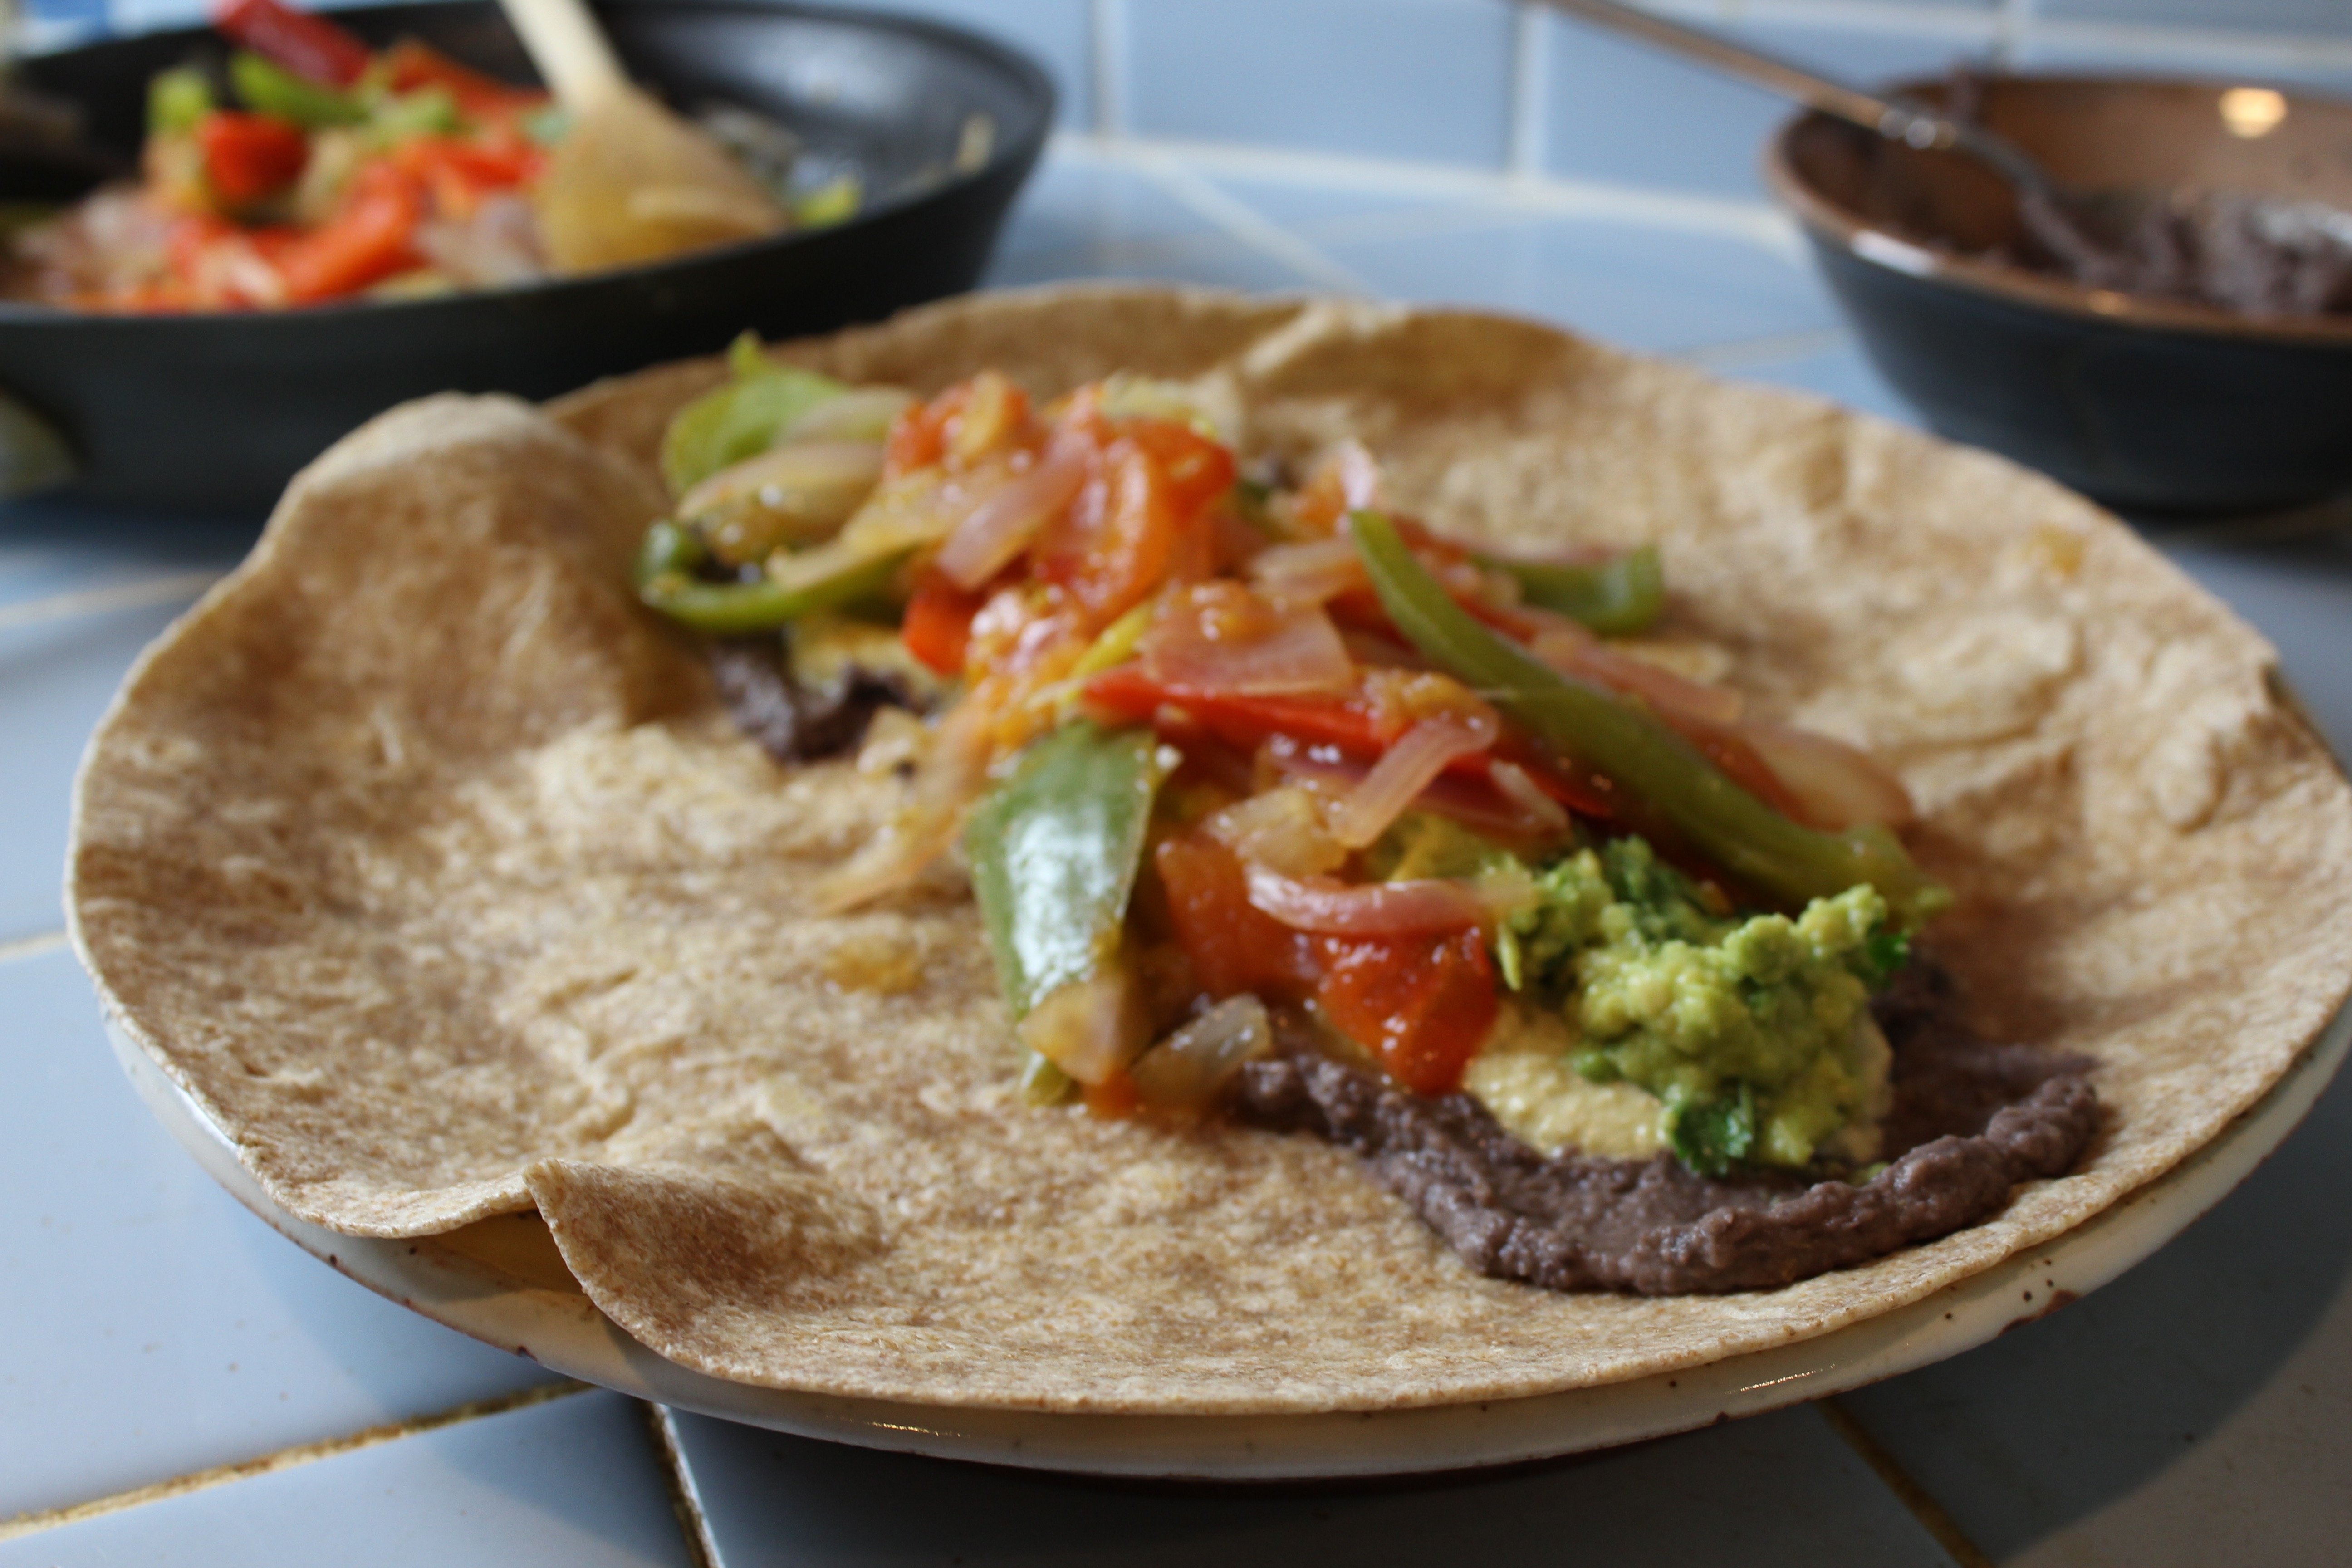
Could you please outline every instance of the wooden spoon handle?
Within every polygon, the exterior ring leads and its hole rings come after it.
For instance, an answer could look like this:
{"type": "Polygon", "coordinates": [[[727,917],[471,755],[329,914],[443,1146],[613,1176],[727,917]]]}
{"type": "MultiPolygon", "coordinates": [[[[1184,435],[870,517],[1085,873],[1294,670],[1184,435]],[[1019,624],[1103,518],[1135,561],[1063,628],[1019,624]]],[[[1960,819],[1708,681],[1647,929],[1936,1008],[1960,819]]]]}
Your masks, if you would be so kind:
{"type": "Polygon", "coordinates": [[[544,81],[563,106],[577,110],[626,88],[627,82],[613,47],[583,0],[500,0],[501,6],[524,45],[544,81]]]}

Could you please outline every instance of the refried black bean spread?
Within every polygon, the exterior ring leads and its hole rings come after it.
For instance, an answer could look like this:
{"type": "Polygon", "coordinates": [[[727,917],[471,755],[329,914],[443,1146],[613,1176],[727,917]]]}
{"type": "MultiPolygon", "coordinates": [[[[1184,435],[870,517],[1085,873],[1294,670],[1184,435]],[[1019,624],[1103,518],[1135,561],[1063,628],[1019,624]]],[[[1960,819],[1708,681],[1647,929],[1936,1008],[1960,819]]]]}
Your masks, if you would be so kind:
{"type": "Polygon", "coordinates": [[[1717,1180],[1691,1173],[1667,1153],[1642,1161],[1548,1157],[1518,1141],[1467,1094],[1423,1099],[1359,1066],[1302,1048],[1244,1067],[1238,1088],[1238,1114],[1258,1126],[1313,1132],[1353,1151],[1466,1261],[1486,1274],[1559,1290],[1611,1289],[1654,1296],[1774,1289],[1962,1229],[2000,1211],[2016,1183],[2065,1173],[2096,1134],[2100,1114],[2085,1059],[1983,1040],[1958,1023],[1951,985],[1938,968],[1916,962],[1873,1003],[1895,1054],[1893,1110],[1885,1125],[1885,1149],[1901,1153],[1863,1185],[1760,1173],[1717,1180]]]}

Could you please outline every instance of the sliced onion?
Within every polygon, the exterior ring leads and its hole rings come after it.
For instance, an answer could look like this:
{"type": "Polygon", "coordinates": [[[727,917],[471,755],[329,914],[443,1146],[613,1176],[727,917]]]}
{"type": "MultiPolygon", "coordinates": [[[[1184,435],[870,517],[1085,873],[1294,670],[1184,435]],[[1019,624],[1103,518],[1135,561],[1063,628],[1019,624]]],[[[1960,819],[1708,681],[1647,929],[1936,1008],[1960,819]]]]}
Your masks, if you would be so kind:
{"type": "MultiPolygon", "coordinates": [[[[1543,795],[1545,808],[1532,813],[1475,778],[1447,774],[1433,782],[1412,803],[1412,808],[1445,816],[1478,831],[1506,838],[1549,838],[1564,831],[1565,812],[1554,800],[1543,795]]],[[[1358,786],[1369,770],[1358,764],[1316,757],[1311,750],[1263,748],[1259,754],[1285,776],[1316,781],[1339,791],[1358,786]]]]}
{"type": "Polygon", "coordinates": [[[690,489],[678,502],[677,516],[703,521],[705,535],[716,553],[731,563],[760,560],[779,545],[804,545],[831,537],[860,508],[880,478],[884,460],[883,446],[869,442],[819,441],[793,443],[773,448],[718,471],[690,489]]]}
{"type": "Polygon", "coordinates": [[[1471,889],[1457,881],[1432,879],[1348,886],[1328,877],[1290,879],[1258,866],[1246,868],[1248,901],[1286,926],[1321,935],[1391,936],[1456,931],[1482,924],[1486,906],[1471,889]]]}
{"type": "Polygon", "coordinates": [[[1320,609],[1308,605],[1275,606],[1237,592],[1226,596],[1244,602],[1241,615],[1227,616],[1222,604],[1180,602],[1156,619],[1140,644],[1145,668],[1155,679],[1171,687],[1237,695],[1340,695],[1354,690],[1357,668],[1335,626],[1320,609]]]}
{"type": "Polygon", "coordinates": [[[1116,958],[1095,974],[1063,984],[1038,1002],[1020,1023],[1016,1031],[1023,1043],[1050,1060],[1078,1083],[1099,1086],[1127,1066],[1150,1044],[1149,1025],[1139,984],[1130,965],[1116,958]]]}
{"type": "Polygon", "coordinates": [[[1347,851],[1328,827],[1321,807],[1309,791],[1292,784],[1250,795],[1211,815],[1201,826],[1208,835],[1229,848],[1246,864],[1258,865],[1286,876],[1297,877],[1334,871],[1345,861],[1347,851]]]}
{"type": "Polygon", "coordinates": [[[1359,850],[1373,843],[1455,759],[1486,751],[1495,738],[1491,730],[1482,733],[1472,726],[1438,718],[1417,721],[1387,750],[1354,790],[1341,803],[1332,826],[1333,835],[1343,847],[1359,850]]]}
{"type": "Polygon", "coordinates": [[[1561,672],[1621,693],[1642,697],[1666,718],[1686,717],[1709,724],[1737,723],[1742,711],[1742,699],[1735,690],[1694,681],[1653,663],[1618,652],[1591,632],[1565,618],[1524,610],[1521,615],[1541,617],[1541,625],[1528,644],[1538,658],[1561,672]]]}
{"type": "Polygon", "coordinates": [[[1274,1047],[1272,1024],[1263,1002],[1254,994],[1244,994],[1224,999],[1143,1053],[1129,1069],[1140,1099],[1149,1105],[1195,1110],[1209,1103],[1228,1079],[1248,1060],[1270,1055],[1274,1047]]]}
{"type": "Polygon", "coordinates": [[[916,772],[908,802],[891,823],[819,883],[814,892],[820,912],[832,914],[866,903],[912,884],[958,838],[971,805],[987,787],[993,717],[983,705],[967,699],[948,711],[916,772]]]}
{"type": "Polygon", "coordinates": [[[538,247],[537,221],[529,204],[519,196],[500,193],[484,198],[465,221],[437,220],[419,224],[412,242],[427,261],[466,287],[487,287],[512,284],[544,276],[548,268],[538,247]]]}
{"type": "Polygon", "coordinates": [[[1483,873],[1470,886],[1485,910],[1487,924],[1497,924],[1514,915],[1539,907],[1544,900],[1531,874],[1523,863],[1511,859],[1506,868],[1483,873]]]}
{"type": "Polygon", "coordinates": [[[1763,723],[1741,725],[1739,731],[1801,807],[1801,816],[1809,826],[1831,831],[1874,824],[1900,827],[1916,820],[1916,808],[1902,780],[1865,752],[1814,732],[1763,723]]]}
{"type": "Polygon", "coordinates": [[[1378,462],[1360,442],[1350,438],[1340,444],[1328,459],[1336,470],[1340,490],[1349,511],[1373,506],[1377,502],[1381,479],[1378,462]]]}
{"type": "Polygon", "coordinates": [[[1002,468],[992,467],[967,474],[947,477],[931,468],[884,480],[872,492],[839,532],[839,541],[864,552],[877,553],[928,545],[943,540],[1010,476],[1002,468]]]}
{"type": "Polygon", "coordinates": [[[1425,658],[1409,645],[1383,634],[1354,628],[1342,629],[1342,641],[1352,658],[1362,667],[1426,671],[1430,667],[1425,658]]]}
{"type": "Polygon", "coordinates": [[[1541,832],[1565,835],[1572,825],[1565,807],[1543,791],[1530,773],[1517,764],[1498,759],[1489,765],[1488,776],[1503,797],[1541,832]]]}
{"type": "Polygon", "coordinates": [[[1320,605],[1346,592],[1370,585],[1361,560],[1351,542],[1341,537],[1276,545],[1260,552],[1250,563],[1250,577],[1258,589],[1271,598],[1296,604],[1320,605]]]}
{"type": "Polygon", "coordinates": [[[819,440],[885,441],[897,417],[917,401],[912,394],[895,387],[866,386],[851,388],[835,396],[824,399],[792,423],[781,435],[785,441],[819,440]]]}
{"type": "Polygon", "coordinates": [[[936,563],[958,585],[969,591],[981,587],[1024,551],[1046,522],[1074,500],[1089,474],[1085,449],[1075,444],[1055,444],[1042,461],[993,491],[956,525],[940,551],[936,563]]]}

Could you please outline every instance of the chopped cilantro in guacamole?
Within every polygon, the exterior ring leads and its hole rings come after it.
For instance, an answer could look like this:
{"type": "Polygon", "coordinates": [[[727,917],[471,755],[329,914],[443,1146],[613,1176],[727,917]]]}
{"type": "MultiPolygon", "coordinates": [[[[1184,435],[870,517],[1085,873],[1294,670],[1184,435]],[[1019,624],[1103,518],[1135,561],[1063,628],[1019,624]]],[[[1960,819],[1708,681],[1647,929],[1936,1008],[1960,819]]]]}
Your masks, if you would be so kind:
{"type": "Polygon", "coordinates": [[[1803,1168],[1820,1158],[1865,1160],[1885,1092],[1887,1050],[1866,1010],[1869,990],[1906,956],[1900,942],[1887,942],[1885,901],[1866,884],[1811,903],[1799,915],[1738,916],[1633,837],[1562,858],[1534,877],[1535,901],[1506,920],[1497,936],[1498,963],[1508,984],[1562,1013],[1580,1038],[1572,1063],[1590,1080],[1633,1082],[1664,1103],[1667,1139],[1685,1165],[1710,1175],[1747,1163],[1803,1168]]]}

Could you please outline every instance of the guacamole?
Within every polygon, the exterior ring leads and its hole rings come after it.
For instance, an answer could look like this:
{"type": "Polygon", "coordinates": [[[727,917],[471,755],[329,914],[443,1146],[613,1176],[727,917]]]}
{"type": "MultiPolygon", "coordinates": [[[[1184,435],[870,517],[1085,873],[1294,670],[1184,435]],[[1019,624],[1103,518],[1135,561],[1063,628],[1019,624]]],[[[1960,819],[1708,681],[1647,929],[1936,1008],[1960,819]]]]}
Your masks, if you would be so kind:
{"type": "MultiPolygon", "coordinates": [[[[1885,902],[1867,885],[1811,902],[1800,915],[1737,916],[1714,895],[1660,861],[1643,840],[1627,837],[1568,856],[1534,875],[1535,899],[1503,922],[1496,942],[1505,981],[1568,1026],[1567,1063],[1586,1084],[1634,1087],[1659,1101],[1664,1140],[1694,1172],[1718,1175],[1742,1163],[1802,1168],[1820,1161],[1862,1165],[1876,1156],[1876,1120],[1885,1113],[1891,1053],[1866,1008],[1872,983],[1902,959],[1900,939],[1887,935],[1885,902]]],[[[1479,1079],[1511,1102],[1506,1121],[1532,1128],[1568,1125],[1567,1107],[1539,1106],[1531,1091],[1543,1076],[1501,1059],[1524,1048],[1516,1038],[1479,1079]]],[[[1578,1097],[1564,1073],[1548,1075],[1564,1098],[1578,1097]]]]}

